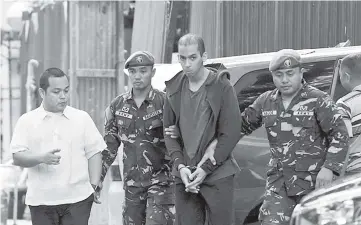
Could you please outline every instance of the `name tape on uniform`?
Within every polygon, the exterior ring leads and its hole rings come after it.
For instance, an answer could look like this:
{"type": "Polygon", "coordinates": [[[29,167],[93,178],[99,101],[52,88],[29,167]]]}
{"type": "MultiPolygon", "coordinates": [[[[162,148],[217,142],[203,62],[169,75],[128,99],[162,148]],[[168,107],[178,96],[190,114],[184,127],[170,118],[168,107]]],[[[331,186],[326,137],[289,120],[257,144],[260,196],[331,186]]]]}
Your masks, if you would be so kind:
{"type": "Polygon", "coordinates": [[[294,111],[293,115],[298,116],[313,116],[314,114],[314,112],[312,111],[294,111]]]}
{"type": "Polygon", "coordinates": [[[132,116],[131,114],[119,111],[117,111],[116,110],[115,115],[127,118],[132,119],[133,118],[133,114],[132,116]]]}
{"type": "Polygon", "coordinates": [[[276,110],[273,110],[269,111],[264,111],[262,112],[262,116],[266,116],[277,115],[277,111],[276,110]]]}
{"type": "Polygon", "coordinates": [[[143,120],[147,120],[162,113],[162,110],[160,109],[158,110],[157,110],[148,114],[143,117],[143,120]]]}

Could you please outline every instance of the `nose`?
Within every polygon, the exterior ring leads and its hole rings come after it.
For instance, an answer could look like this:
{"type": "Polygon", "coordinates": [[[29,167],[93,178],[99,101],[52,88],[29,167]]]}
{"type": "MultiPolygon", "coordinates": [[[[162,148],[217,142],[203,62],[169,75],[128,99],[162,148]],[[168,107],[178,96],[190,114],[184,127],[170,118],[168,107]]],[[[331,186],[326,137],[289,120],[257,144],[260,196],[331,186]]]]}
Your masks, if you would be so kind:
{"type": "Polygon", "coordinates": [[[60,93],[60,97],[59,95],[60,99],[65,99],[66,95],[67,94],[63,91],[61,91],[60,93]]]}
{"type": "Polygon", "coordinates": [[[281,82],[284,83],[288,83],[289,80],[288,79],[287,75],[283,74],[281,78],[281,82]]]}
{"type": "Polygon", "coordinates": [[[186,59],[185,64],[186,67],[190,67],[191,65],[190,60],[188,59],[186,59]]]}

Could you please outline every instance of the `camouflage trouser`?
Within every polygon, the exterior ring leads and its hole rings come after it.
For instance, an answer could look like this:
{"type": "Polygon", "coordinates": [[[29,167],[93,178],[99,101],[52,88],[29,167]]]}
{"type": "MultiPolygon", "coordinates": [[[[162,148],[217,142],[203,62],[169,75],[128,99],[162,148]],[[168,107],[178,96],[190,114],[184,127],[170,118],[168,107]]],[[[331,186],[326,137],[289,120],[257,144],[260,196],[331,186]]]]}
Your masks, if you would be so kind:
{"type": "Polygon", "coordinates": [[[175,199],[174,192],[174,184],[164,183],[157,183],[159,184],[152,185],[148,187],[143,187],[125,186],[125,202],[123,214],[123,225],[173,225],[175,218],[175,208],[174,204],[175,199]]]}
{"type": "Polygon", "coordinates": [[[304,195],[300,196],[288,196],[284,187],[282,187],[278,193],[274,192],[270,190],[266,190],[264,201],[260,209],[259,214],[259,220],[262,221],[262,225],[289,225],[291,216],[294,209],[304,195]]]}

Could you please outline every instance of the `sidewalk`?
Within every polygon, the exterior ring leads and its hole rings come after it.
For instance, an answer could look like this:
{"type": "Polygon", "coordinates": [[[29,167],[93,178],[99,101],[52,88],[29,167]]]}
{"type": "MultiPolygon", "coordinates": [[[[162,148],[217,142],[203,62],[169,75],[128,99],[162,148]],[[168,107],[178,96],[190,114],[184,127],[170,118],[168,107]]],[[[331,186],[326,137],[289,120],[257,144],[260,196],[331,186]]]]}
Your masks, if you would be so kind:
{"type": "MultiPolygon", "coordinates": [[[[32,225],[31,221],[29,220],[17,220],[16,223],[16,225],[32,225]]],[[[14,225],[14,221],[12,220],[7,220],[7,224],[5,225],[14,225]]]]}

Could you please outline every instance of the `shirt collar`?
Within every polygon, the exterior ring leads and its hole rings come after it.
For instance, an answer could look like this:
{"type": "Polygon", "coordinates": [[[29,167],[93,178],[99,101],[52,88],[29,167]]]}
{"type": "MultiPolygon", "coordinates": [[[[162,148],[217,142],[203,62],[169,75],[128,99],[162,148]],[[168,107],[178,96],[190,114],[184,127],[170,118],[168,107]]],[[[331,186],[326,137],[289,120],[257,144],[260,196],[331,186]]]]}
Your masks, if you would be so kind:
{"type": "Polygon", "coordinates": [[[361,85],[359,85],[355,87],[352,91],[361,91],[361,85]]]}
{"type": "MultiPolygon", "coordinates": [[[[150,102],[154,100],[156,92],[155,94],[155,92],[152,86],[150,90],[150,92],[149,90],[147,97],[146,95],[145,101],[146,101],[150,102]]],[[[130,100],[134,100],[133,97],[132,91],[133,89],[129,91],[124,95],[124,100],[126,101],[130,100]]]]}
{"type": "MultiPolygon", "coordinates": [[[[44,108],[43,103],[39,106],[38,111],[39,114],[42,120],[43,119],[48,115],[48,113],[44,108]]],[[[70,111],[69,110],[69,106],[66,106],[62,114],[62,116],[63,114],[65,118],[70,119],[71,115],[70,111]]]]}

